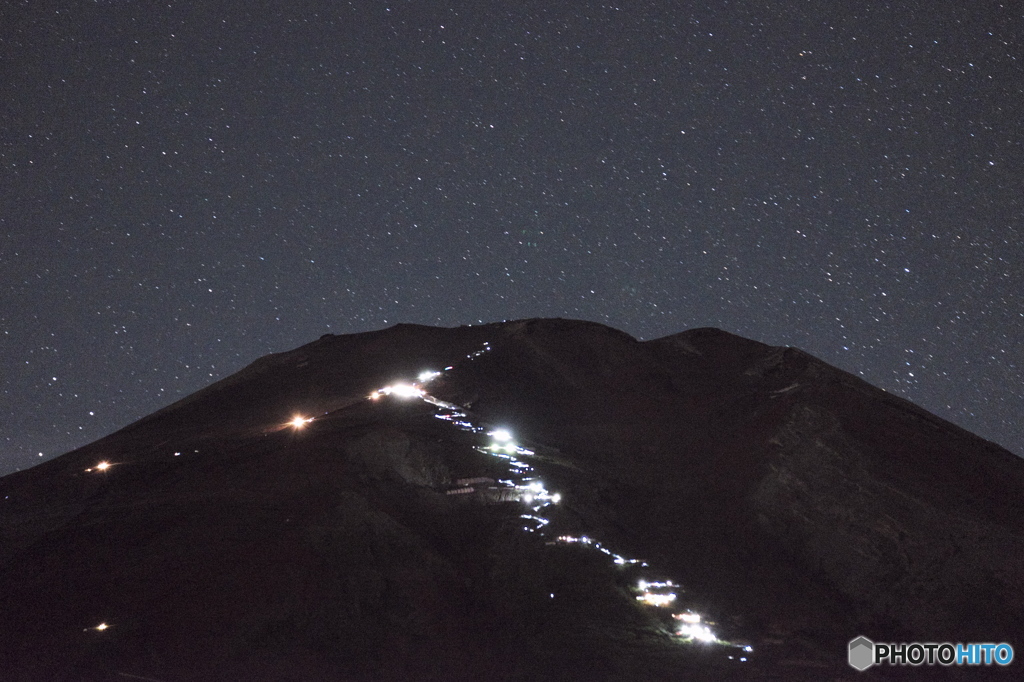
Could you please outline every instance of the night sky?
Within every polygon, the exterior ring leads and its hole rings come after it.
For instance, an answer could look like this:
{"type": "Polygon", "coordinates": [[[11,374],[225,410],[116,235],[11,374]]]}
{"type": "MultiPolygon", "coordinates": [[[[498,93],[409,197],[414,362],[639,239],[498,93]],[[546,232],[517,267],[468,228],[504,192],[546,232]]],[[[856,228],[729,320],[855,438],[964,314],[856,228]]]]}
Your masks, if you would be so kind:
{"type": "Polygon", "coordinates": [[[1024,455],[1024,7],[1020,2],[780,0],[776,2],[444,2],[167,2],[8,0],[0,15],[0,474],[25,468],[105,435],[273,352],[288,350],[327,334],[362,332],[405,322],[447,326],[530,317],[568,317],[598,321],[645,339],[709,325],[768,343],[796,346],[1024,455]]]}

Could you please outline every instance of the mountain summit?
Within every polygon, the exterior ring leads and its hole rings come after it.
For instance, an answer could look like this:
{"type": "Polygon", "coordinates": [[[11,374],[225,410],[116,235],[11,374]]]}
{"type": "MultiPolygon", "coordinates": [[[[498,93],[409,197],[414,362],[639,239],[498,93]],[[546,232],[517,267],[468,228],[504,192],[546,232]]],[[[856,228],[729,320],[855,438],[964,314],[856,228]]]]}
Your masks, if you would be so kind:
{"type": "Polygon", "coordinates": [[[539,319],[449,329],[407,325],[361,334],[325,337],[295,350],[270,356],[108,437],[0,482],[0,668],[10,680],[38,680],[651,679],[829,679],[856,674],[846,663],[846,643],[858,635],[889,642],[1004,642],[1024,629],[1024,462],[1007,451],[794,348],[772,347],[715,329],[697,329],[643,343],[606,326],[578,321],[539,319]]]}

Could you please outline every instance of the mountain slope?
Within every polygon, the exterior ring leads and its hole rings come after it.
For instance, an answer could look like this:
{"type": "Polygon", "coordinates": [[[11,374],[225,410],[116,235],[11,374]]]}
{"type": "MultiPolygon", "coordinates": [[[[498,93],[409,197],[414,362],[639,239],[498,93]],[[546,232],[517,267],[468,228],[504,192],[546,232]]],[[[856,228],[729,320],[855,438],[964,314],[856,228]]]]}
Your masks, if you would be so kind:
{"type": "Polygon", "coordinates": [[[712,329],[698,329],[644,343],[602,325],[564,320],[530,320],[450,330],[410,325],[350,336],[327,336],[294,351],[275,354],[102,440],[32,469],[0,479],[1,666],[24,679],[519,679],[676,679],[810,679],[847,674],[845,643],[860,633],[881,641],[1002,641],[1024,629],[1024,602],[1014,586],[1024,583],[1024,462],[995,446],[796,349],[771,347],[712,329]],[[687,641],[674,633],[696,614],[718,642],[687,641]],[[672,590],[677,599],[664,606],[647,604],[672,590]],[[413,385],[426,368],[440,372],[413,385]],[[674,586],[638,588],[640,580],[674,586]]]}

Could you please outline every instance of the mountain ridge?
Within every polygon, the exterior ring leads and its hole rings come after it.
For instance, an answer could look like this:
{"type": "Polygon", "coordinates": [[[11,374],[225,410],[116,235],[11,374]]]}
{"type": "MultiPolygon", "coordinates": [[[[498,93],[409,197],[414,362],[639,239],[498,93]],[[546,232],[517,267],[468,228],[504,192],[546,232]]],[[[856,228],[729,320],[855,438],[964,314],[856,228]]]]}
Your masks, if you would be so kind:
{"type": "Polygon", "coordinates": [[[684,673],[718,679],[807,679],[846,674],[845,642],[860,634],[923,641],[1001,641],[1022,629],[1024,606],[1011,588],[1024,578],[1024,464],[1012,454],[798,349],[770,346],[707,327],[646,341],[592,322],[531,319],[451,329],[404,324],[358,335],[331,336],[268,357],[91,445],[0,480],[0,576],[10,588],[0,601],[0,632],[13,644],[0,652],[4,668],[61,679],[112,679],[122,673],[164,680],[209,679],[242,671],[253,679],[474,678],[569,678],[584,665],[596,678],[626,676],[631,664],[653,680],[684,673]],[[683,584],[678,600],[703,613],[724,641],[747,642],[755,652],[679,643],[668,608],[645,606],[634,582],[645,571],[683,584]],[[510,456],[484,437],[506,427],[517,435],[510,456]],[[531,513],[530,480],[549,497],[531,513]],[[202,636],[188,629],[191,618],[210,623],[202,636]],[[276,609],[260,608],[254,586],[276,609]],[[647,563],[617,565],[608,556],[647,563]],[[523,661],[520,647],[544,663],[523,661]],[[114,619],[110,632],[90,629],[114,619]],[[191,646],[192,663],[177,660],[191,646]]]}

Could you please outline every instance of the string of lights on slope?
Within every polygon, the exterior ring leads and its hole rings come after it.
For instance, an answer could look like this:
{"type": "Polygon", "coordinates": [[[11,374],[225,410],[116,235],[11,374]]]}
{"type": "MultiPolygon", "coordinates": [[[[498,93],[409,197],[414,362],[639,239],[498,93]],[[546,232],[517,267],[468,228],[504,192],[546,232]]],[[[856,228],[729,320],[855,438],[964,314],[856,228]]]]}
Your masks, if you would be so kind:
{"type": "MultiPolygon", "coordinates": [[[[540,479],[532,475],[533,467],[524,461],[536,453],[518,444],[509,430],[504,428],[488,430],[473,423],[461,406],[441,400],[427,393],[423,387],[455,367],[449,366],[442,371],[427,370],[419,374],[415,383],[400,382],[385,386],[372,392],[368,399],[375,401],[390,397],[402,400],[418,399],[436,406],[435,418],[448,422],[458,429],[487,437],[487,443],[473,448],[482,453],[501,460],[508,466],[507,478],[496,480],[508,493],[507,499],[514,499],[523,503],[529,511],[520,515],[524,532],[545,534],[545,528],[552,522],[544,514],[545,509],[562,501],[562,493],[549,491],[540,479]]],[[[737,646],[746,654],[754,651],[750,645],[732,645],[718,638],[697,612],[688,609],[671,615],[677,623],[675,632],[682,640],[737,646]]],[[[637,600],[652,608],[671,609],[677,600],[676,584],[670,581],[648,581],[641,578],[635,588],[637,600]]],[[[549,545],[563,544],[584,546],[606,555],[617,565],[637,565],[647,569],[647,562],[616,553],[598,541],[587,536],[558,535],[547,541],[549,545]]],[[[305,429],[315,418],[297,414],[285,426],[297,431],[305,429]]],[[[102,461],[84,471],[105,473],[115,465],[107,461],[102,461]]],[[[476,491],[472,484],[480,481],[463,481],[463,487],[448,491],[451,495],[476,491]]],[[[492,350],[488,342],[482,348],[465,356],[471,361],[492,350]]],[[[84,630],[102,632],[113,626],[104,622],[84,630]]],[[[745,663],[746,655],[738,658],[745,663]]]]}
{"type": "MultiPolygon", "coordinates": [[[[533,467],[524,460],[534,455],[534,451],[517,444],[511,432],[503,428],[488,430],[473,423],[466,412],[460,406],[437,399],[427,393],[423,387],[444,373],[437,371],[426,371],[417,376],[417,383],[397,383],[377,390],[370,395],[371,400],[378,400],[386,396],[392,396],[402,399],[421,399],[439,408],[434,416],[470,433],[486,435],[489,440],[487,444],[474,447],[477,451],[504,461],[508,465],[507,478],[496,481],[510,489],[530,511],[519,516],[524,522],[522,529],[527,532],[544,534],[551,520],[544,515],[545,509],[560,502],[563,495],[548,490],[540,479],[532,476],[533,467]]],[[[682,640],[730,645],[718,638],[700,614],[692,609],[671,614],[677,624],[675,632],[682,640]]],[[[670,581],[649,581],[642,579],[636,584],[637,600],[651,607],[671,609],[677,600],[676,584],[670,581]]],[[[621,555],[604,546],[601,542],[587,536],[558,535],[550,539],[547,544],[575,544],[591,548],[608,556],[617,565],[638,565],[645,568],[649,565],[641,560],[621,555]]],[[[472,360],[490,351],[490,343],[485,343],[483,348],[467,355],[467,359],[472,360]]],[[[464,488],[452,490],[448,494],[474,491],[470,481],[464,481],[464,488]]],[[[745,655],[754,649],[748,645],[737,645],[745,655]]],[[[747,658],[741,655],[738,660],[745,662],[747,658]]],[[[453,370],[449,365],[444,371],[453,370]]]]}

